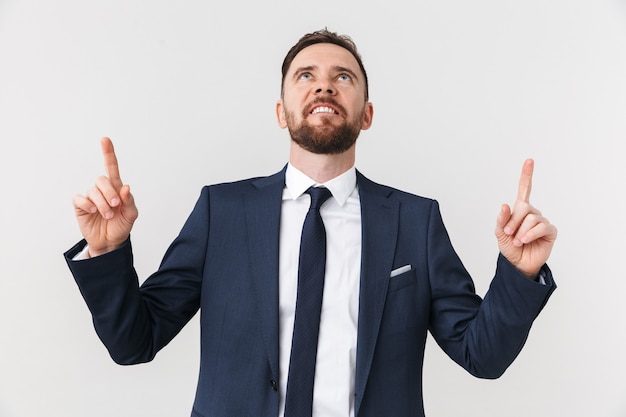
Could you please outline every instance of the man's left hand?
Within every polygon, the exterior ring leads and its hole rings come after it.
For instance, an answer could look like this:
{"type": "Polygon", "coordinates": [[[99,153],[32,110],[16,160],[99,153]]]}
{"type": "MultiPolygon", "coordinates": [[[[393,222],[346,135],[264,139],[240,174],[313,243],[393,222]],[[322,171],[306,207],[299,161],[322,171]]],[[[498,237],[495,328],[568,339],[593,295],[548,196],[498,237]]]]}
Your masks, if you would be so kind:
{"type": "Polygon", "coordinates": [[[534,162],[531,158],[524,162],[520,179],[517,198],[512,210],[508,204],[504,204],[498,216],[495,233],[498,241],[499,250],[507,260],[513,264],[518,270],[531,279],[536,279],[542,267],[549,257],[557,236],[557,228],[548,221],[529,201],[532,185],[534,162]]]}

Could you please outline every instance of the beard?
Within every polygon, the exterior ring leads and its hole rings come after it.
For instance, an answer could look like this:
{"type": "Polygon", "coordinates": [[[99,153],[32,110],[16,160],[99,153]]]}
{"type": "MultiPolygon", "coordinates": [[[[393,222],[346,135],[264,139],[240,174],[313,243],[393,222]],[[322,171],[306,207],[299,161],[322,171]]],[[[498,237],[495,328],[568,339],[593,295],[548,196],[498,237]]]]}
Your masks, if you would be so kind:
{"type": "Polygon", "coordinates": [[[311,126],[306,119],[308,115],[308,111],[303,111],[303,121],[298,125],[296,124],[294,114],[287,111],[286,116],[287,126],[292,140],[301,147],[310,152],[317,154],[339,154],[345,152],[353,146],[359,135],[361,128],[362,113],[354,122],[344,121],[340,126],[334,126],[327,117],[322,117],[322,126],[311,126]]]}

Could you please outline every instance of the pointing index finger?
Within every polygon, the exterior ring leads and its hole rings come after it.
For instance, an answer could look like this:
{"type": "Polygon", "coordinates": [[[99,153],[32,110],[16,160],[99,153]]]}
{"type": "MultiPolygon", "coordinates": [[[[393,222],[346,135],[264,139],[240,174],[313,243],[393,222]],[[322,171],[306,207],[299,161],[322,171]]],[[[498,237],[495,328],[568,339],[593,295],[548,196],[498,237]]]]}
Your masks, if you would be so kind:
{"type": "Polygon", "coordinates": [[[118,163],[112,142],[108,137],[104,137],[101,141],[101,147],[103,155],[106,173],[107,173],[107,176],[115,188],[119,190],[123,184],[120,177],[118,163]]]}
{"type": "Polygon", "coordinates": [[[519,182],[517,200],[522,201],[528,203],[532,187],[532,178],[534,167],[534,159],[527,159],[524,163],[521,174],[519,182]]]}

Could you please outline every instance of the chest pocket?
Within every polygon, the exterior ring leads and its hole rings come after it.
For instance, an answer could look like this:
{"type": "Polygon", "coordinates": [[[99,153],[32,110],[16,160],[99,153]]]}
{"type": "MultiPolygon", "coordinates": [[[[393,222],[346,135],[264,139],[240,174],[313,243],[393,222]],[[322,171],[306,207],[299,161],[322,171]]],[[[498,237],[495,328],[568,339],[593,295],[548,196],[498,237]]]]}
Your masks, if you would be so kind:
{"type": "Polygon", "coordinates": [[[395,276],[391,277],[389,282],[388,293],[394,292],[402,289],[409,286],[415,285],[417,282],[417,280],[415,268],[414,268],[395,276]]]}

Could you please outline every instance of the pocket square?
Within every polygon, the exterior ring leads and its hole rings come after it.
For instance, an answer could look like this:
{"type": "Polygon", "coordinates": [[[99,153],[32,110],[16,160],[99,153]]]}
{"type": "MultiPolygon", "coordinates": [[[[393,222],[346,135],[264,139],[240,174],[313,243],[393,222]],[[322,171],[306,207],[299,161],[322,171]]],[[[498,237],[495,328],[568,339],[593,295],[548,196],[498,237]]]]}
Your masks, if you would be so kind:
{"type": "Polygon", "coordinates": [[[406,265],[399,268],[395,269],[391,271],[390,277],[394,277],[410,270],[411,269],[411,265],[406,265]]]}

